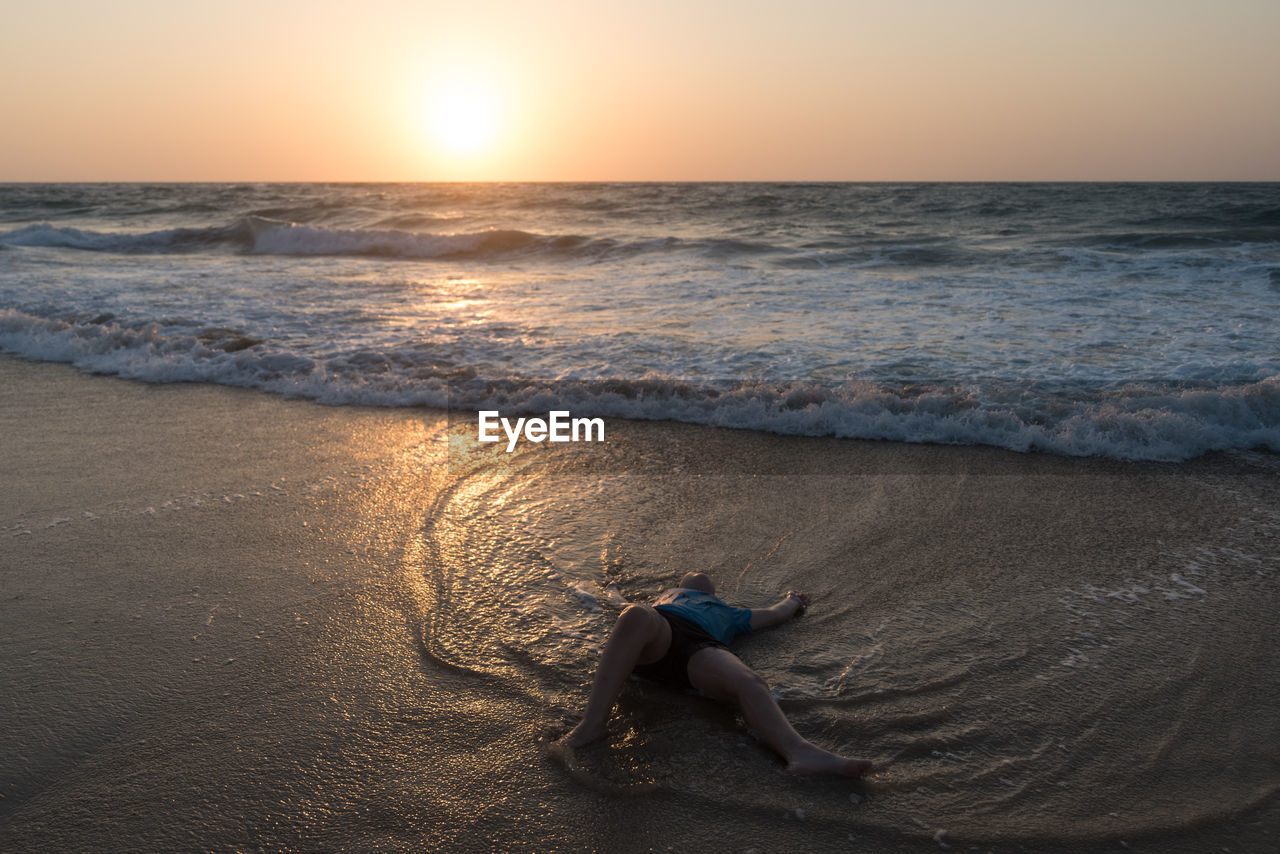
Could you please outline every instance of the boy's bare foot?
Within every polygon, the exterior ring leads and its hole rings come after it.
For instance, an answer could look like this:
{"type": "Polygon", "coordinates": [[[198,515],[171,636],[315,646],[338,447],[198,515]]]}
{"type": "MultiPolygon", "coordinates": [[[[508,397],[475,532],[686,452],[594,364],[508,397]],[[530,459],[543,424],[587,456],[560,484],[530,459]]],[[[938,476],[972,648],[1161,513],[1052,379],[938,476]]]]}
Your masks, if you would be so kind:
{"type": "Polygon", "coordinates": [[[563,737],[558,740],[553,744],[568,748],[575,748],[585,746],[605,736],[607,729],[603,726],[588,726],[586,722],[582,721],[563,737]]]}
{"type": "Polygon", "coordinates": [[[832,773],[855,778],[863,777],[871,769],[872,764],[869,760],[848,758],[840,756],[811,745],[797,752],[790,757],[787,766],[787,772],[799,775],[808,775],[820,773],[832,773]]]}
{"type": "Polygon", "coordinates": [[[602,727],[597,736],[593,734],[580,723],[574,730],[547,746],[548,753],[553,760],[560,764],[571,778],[588,789],[610,796],[634,796],[645,795],[655,791],[660,787],[658,782],[654,780],[623,784],[597,777],[581,766],[575,752],[576,748],[597,740],[606,733],[602,727]]]}

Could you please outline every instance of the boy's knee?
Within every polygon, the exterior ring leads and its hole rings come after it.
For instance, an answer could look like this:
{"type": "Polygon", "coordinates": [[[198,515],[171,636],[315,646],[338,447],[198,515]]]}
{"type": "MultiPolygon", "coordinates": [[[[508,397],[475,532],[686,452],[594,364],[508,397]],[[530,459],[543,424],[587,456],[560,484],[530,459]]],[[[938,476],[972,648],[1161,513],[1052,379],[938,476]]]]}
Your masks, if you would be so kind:
{"type": "Polygon", "coordinates": [[[651,606],[640,604],[629,604],[623,610],[618,619],[619,625],[625,625],[641,627],[655,625],[655,621],[661,619],[657,613],[651,606]]]}

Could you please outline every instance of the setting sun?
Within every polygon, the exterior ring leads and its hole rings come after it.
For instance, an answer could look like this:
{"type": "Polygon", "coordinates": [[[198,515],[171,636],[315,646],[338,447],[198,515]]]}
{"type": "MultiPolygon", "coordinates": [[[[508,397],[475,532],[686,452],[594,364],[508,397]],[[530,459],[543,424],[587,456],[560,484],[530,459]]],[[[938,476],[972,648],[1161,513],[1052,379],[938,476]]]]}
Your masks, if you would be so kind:
{"type": "Polygon", "coordinates": [[[431,92],[427,106],[427,123],[432,140],[451,153],[459,155],[470,155],[483,153],[495,143],[501,123],[499,101],[495,88],[478,80],[449,80],[441,83],[431,92]]]}

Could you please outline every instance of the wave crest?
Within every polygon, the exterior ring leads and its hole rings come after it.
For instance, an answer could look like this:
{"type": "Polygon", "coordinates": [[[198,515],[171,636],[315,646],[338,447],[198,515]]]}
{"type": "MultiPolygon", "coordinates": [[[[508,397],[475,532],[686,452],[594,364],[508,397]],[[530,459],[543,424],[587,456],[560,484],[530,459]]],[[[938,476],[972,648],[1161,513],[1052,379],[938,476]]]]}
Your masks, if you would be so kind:
{"type": "Polygon", "coordinates": [[[11,247],[44,247],[127,254],[169,254],[220,250],[264,255],[370,257],[413,260],[458,259],[481,261],[507,259],[517,256],[539,256],[557,260],[583,260],[623,259],[649,253],[692,252],[719,259],[786,252],[778,246],[732,239],[685,239],[669,236],[625,240],[570,234],[545,234],[514,229],[492,229],[455,233],[438,233],[385,228],[346,229],[294,223],[250,214],[226,226],[172,229],[137,233],[105,232],[41,223],[0,233],[0,249],[11,247]]]}
{"type": "Polygon", "coordinates": [[[298,256],[367,256],[409,259],[502,259],[521,254],[590,259],[674,248],[686,244],[676,238],[627,242],[569,234],[542,234],[513,229],[490,229],[472,232],[442,234],[391,229],[343,229],[299,224],[248,215],[227,226],[173,229],[136,233],[105,232],[41,223],[0,233],[0,247],[45,247],[128,254],[173,254],[221,249],[252,254],[298,256]]]}
{"type": "Polygon", "coordinates": [[[468,411],[497,408],[507,415],[536,414],[566,408],[578,416],[678,421],[783,434],[944,444],[989,445],[1016,451],[1043,451],[1072,456],[1101,456],[1124,460],[1182,461],[1214,450],[1261,449],[1280,452],[1280,376],[1238,385],[1194,385],[1164,382],[1134,383],[1118,388],[1053,392],[1025,385],[923,383],[907,388],[857,381],[840,383],[688,380],[670,377],[539,380],[514,376],[486,377],[473,367],[452,363],[422,344],[388,351],[359,350],[325,356],[292,351],[239,330],[125,321],[112,317],[41,317],[8,308],[0,312],[0,349],[29,358],[69,362],[85,370],[152,382],[200,381],[247,387],[334,404],[437,407],[468,411]]]}

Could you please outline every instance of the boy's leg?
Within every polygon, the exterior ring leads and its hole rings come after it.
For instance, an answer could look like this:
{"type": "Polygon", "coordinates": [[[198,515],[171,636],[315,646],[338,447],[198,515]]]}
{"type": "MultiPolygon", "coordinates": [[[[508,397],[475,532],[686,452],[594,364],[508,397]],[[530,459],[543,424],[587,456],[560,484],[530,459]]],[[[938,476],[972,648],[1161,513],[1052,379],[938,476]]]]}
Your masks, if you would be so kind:
{"type": "Polygon", "coordinates": [[[708,647],[696,652],[689,660],[688,673],[691,684],[716,700],[737,704],[748,726],[760,734],[766,743],[787,761],[787,770],[799,774],[830,772],[855,777],[862,777],[871,767],[870,761],[843,757],[817,747],[799,735],[787,720],[763,679],[728,650],[717,647],[708,647]]]}
{"type": "Polygon", "coordinates": [[[609,715],[623,684],[636,665],[656,662],[666,654],[671,642],[671,627],[651,606],[633,604],[625,608],[611,632],[599,661],[582,721],[561,740],[567,746],[576,747],[586,744],[604,735],[609,715]]]}

